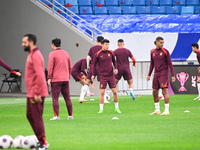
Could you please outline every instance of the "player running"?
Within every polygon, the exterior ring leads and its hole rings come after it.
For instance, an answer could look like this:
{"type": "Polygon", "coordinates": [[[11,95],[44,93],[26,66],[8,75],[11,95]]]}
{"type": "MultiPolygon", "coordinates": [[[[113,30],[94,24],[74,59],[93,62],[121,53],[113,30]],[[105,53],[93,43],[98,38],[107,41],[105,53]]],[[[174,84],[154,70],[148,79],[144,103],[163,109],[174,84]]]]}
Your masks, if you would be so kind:
{"type": "Polygon", "coordinates": [[[36,36],[32,34],[27,34],[23,37],[22,42],[22,47],[23,45],[25,51],[29,52],[26,63],[25,74],[25,82],[27,93],[27,118],[39,142],[36,147],[36,149],[42,150],[46,150],[47,149],[49,145],[47,142],[45,138],[45,132],[43,118],[42,118],[44,102],[45,97],[48,96],[47,86],[46,81],[45,75],[44,60],[42,55],[38,48],[36,46],[36,36]]]}
{"type": "MultiPolygon", "coordinates": [[[[196,43],[194,43],[190,46],[192,46],[192,50],[195,54],[196,52],[196,56],[199,63],[200,65],[200,54],[199,45],[196,43]]],[[[197,85],[198,93],[199,93],[198,97],[194,98],[194,100],[200,100],[200,76],[198,76],[197,81],[197,85]]],[[[199,66],[198,71],[200,74],[200,68],[199,66]]]]}
{"type": "Polygon", "coordinates": [[[98,113],[103,113],[103,108],[105,91],[107,84],[108,83],[113,93],[113,97],[115,102],[115,110],[117,113],[121,113],[121,112],[118,106],[118,97],[116,83],[114,74],[118,74],[117,65],[115,60],[115,56],[113,52],[114,51],[108,50],[110,41],[106,39],[105,39],[101,41],[102,49],[95,54],[95,58],[93,62],[92,71],[92,80],[93,82],[95,77],[96,65],[100,66],[99,67],[100,81],[100,90],[101,88],[99,101],[100,105],[100,109],[98,113]],[[113,73],[113,68],[112,64],[113,64],[115,68],[113,73]]]}
{"type": "Polygon", "coordinates": [[[10,72],[11,73],[13,73],[19,76],[21,76],[21,74],[22,73],[18,72],[15,71],[4,62],[3,61],[0,57],[0,65],[10,72]]]}
{"type": "MultiPolygon", "coordinates": [[[[84,58],[82,59],[77,62],[76,63],[73,67],[72,69],[72,73],[71,74],[75,81],[80,83],[82,85],[81,92],[79,100],[79,103],[83,103],[83,101],[89,101],[84,99],[85,94],[84,87],[86,84],[86,82],[87,74],[85,70],[87,69],[86,58],[84,58]]],[[[92,93],[89,91],[89,87],[87,91],[87,96],[89,97],[94,95],[94,93],[92,93]]],[[[93,82],[92,84],[92,89],[94,89],[94,85],[95,86],[93,82]]]]}
{"type": "Polygon", "coordinates": [[[48,85],[52,87],[51,88],[53,104],[54,117],[49,120],[60,120],[59,115],[59,104],[58,100],[60,93],[61,92],[64,98],[68,112],[68,119],[73,119],[73,114],[72,103],[70,98],[69,81],[71,70],[71,60],[69,54],[65,51],[60,48],[61,44],[61,40],[57,38],[52,40],[52,44],[51,46],[53,50],[49,55],[48,70],[48,85]]]}
{"type": "Polygon", "coordinates": [[[132,77],[129,65],[129,57],[131,58],[133,62],[133,66],[136,66],[136,61],[129,49],[124,48],[124,43],[123,39],[119,39],[118,42],[118,46],[119,48],[114,51],[114,53],[116,57],[118,72],[119,73],[115,75],[116,82],[117,84],[123,75],[124,80],[127,80],[127,82],[129,85],[129,91],[131,96],[134,101],[135,99],[135,95],[133,93],[133,84],[132,77]]]}
{"type": "Polygon", "coordinates": [[[156,48],[152,50],[151,51],[151,62],[149,72],[147,77],[147,81],[151,80],[150,79],[151,74],[154,68],[153,88],[153,93],[155,108],[156,110],[152,113],[149,115],[159,114],[164,115],[169,115],[169,100],[168,87],[169,69],[170,69],[172,77],[172,82],[176,81],[175,80],[175,77],[173,67],[171,60],[170,53],[164,48],[163,47],[164,43],[164,39],[161,37],[157,37],[155,42],[156,48]],[[160,111],[159,99],[158,95],[158,91],[161,87],[163,95],[164,96],[165,106],[165,111],[161,114],[160,111]]]}

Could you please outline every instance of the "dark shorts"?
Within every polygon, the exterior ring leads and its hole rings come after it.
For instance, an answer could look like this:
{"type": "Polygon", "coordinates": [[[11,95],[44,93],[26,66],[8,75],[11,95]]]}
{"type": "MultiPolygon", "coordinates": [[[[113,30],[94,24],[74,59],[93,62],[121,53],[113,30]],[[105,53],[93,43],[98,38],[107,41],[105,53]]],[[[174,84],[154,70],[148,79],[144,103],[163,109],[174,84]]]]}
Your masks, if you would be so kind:
{"type": "Polygon", "coordinates": [[[132,78],[131,72],[129,68],[118,68],[118,74],[116,75],[115,76],[116,79],[119,80],[120,80],[123,75],[124,80],[131,80],[132,78]]]}
{"type": "Polygon", "coordinates": [[[100,76],[100,89],[106,89],[107,84],[108,82],[108,84],[111,89],[116,87],[116,82],[114,74],[113,76],[100,76]]]}
{"type": "MultiPolygon", "coordinates": [[[[98,67],[96,67],[95,72],[95,78],[97,75],[97,81],[101,81],[100,80],[99,70],[98,67]]],[[[90,69],[87,75],[87,79],[91,80],[92,74],[92,68],[90,66],[90,69]]]]}
{"type": "Polygon", "coordinates": [[[159,89],[162,88],[160,89],[164,88],[168,88],[168,76],[162,76],[156,77],[158,76],[155,77],[154,75],[152,88],[155,89],[159,89]]]}
{"type": "Polygon", "coordinates": [[[84,76],[83,78],[84,74],[83,73],[75,71],[72,71],[71,74],[75,81],[78,82],[84,79],[84,76]]]}

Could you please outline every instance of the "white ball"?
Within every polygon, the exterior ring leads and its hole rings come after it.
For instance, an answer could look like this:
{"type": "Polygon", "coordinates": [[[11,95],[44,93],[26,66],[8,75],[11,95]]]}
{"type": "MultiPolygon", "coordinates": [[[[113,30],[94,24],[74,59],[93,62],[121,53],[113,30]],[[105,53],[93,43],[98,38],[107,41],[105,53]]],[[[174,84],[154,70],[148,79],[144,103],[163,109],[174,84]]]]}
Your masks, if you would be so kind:
{"type": "Polygon", "coordinates": [[[110,98],[110,96],[106,93],[105,93],[104,97],[105,98],[103,99],[108,101],[110,98]]]}
{"type": "Polygon", "coordinates": [[[11,137],[8,135],[4,135],[0,137],[0,149],[6,149],[11,147],[13,141],[11,137]]]}
{"type": "Polygon", "coordinates": [[[37,143],[36,142],[34,138],[30,136],[27,136],[23,138],[22,141],[22,148],[27,149],[35,148],[37,143]]]}
{"type": "Polygon", "coordinates": [[[19,135],[16,137],[15,138],[13,142],[14,147],[17,148],[22,148],[22,139],[25,137],[21,135],[19,135]]]}

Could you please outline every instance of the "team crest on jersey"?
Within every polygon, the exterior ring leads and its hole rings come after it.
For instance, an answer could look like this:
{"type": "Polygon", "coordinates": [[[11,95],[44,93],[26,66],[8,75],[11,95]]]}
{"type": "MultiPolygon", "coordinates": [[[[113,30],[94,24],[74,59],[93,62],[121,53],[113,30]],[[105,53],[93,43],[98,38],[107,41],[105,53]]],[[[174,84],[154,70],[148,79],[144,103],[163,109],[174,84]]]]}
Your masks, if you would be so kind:
{"type": "Polygon", "coordinates": [[[103,55],[99,56],[102,58],[103,58],[103,55]]]}
{"type": "Polygon", "coordinates": [[[163,83],[162,82],[161,87],[163,87],[163,83]]]}
{"type": "Polygon", "coordinates": [[[153,53],[153,56],[155,56],[155,53],[153,53]]]}
{"type": "Polygon", "coordinates": [[[162,52],[161,51],[160,56],[162,56],[162,52]]]}
{"type": "Polygon", "coordinates": [[[30,101],[33,105],[35,102],[35,100],[34,99],[30,99],[30,101]]]}
{"type": "Polygon", "coordinates": [[[108,53],[109,58],[110,57],[110,53],[108,53]]]}
{"type": "Polygon", "coordinates": [[[28,57],[27,60],[27,62],[31,59],[28,57]]]}

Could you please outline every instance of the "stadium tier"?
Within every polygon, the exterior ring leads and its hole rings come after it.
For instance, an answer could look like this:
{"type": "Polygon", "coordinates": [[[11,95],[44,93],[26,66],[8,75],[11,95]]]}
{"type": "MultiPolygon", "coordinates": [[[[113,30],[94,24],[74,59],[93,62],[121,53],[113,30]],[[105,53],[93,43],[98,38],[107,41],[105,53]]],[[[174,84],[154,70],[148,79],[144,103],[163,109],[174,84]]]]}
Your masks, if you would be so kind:
{"type": "MultiPolygon", "coordinates": [[[[130,15],[135,14],[133,15],[142,14],[164,14],[162,15],[169,14],[200,14],[200,10],[199,8],[200,4],[200,0],[111,0],[62,0],[58,0],[53,3],[56,5],[60,5],[57,3],[59,3],[76,14],[81,15],[120,15],[118,14],[126,15],[130,15]]],[[[48,2],[52,2],[52,0],[45,0],[42,2],[50,7],[52,7],[52,5],[48,2]]],[[[56,9],[57,12],[60,12],[60,9],[56,9]]]]}

